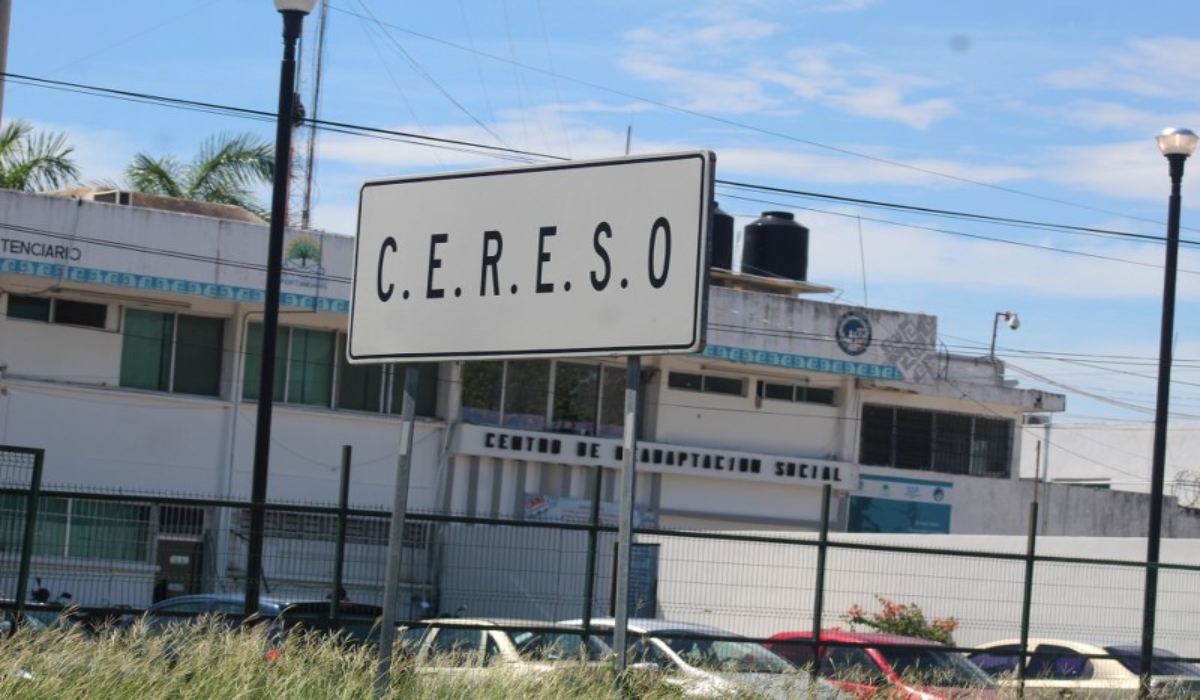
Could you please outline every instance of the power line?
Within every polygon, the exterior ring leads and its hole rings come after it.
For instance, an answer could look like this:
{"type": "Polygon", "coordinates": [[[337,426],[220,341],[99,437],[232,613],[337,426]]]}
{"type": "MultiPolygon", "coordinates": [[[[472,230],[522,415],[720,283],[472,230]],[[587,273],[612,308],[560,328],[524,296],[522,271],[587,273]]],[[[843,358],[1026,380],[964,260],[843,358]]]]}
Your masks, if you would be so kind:
{"type": "MultiPolygon", "coordinates": [[[[728,180],[716,179],[715,184],[725,187],[902,211],[906,212],[1034,229],[1125,238],[1155,242],[1164,241],[1165,237],[1116,230],[998,216],[850,197],[728,180]]],[[[4,72],[7,79],[18,84],[119,99],[174,108],[267,121],[276,119],[273,112],[96,86],[4,72]]],[[[466,152],[521,160],[542,159],[554,161],[570,161],[567,157],[535,151],[425,135],[415,133],[323,119],[306,119],[305,123],[338,133],[396,139],[417,145],[448,147],[466,152]]],[[[1180,241],[1187,245],[1200,246],[1200,241],[1180,241]]],[[[1164,222],[1147,220],[1158,225],[1164,222]]]]}
{"type": "MultiPolygon", "coordinates": [[[[381,26],[467,53],[565,81],[674,112],[768,136],[836,153],[940,178],[1015,195],[1070,207],[1112,215],[1116,215],[1158,224],[1163,222],[1113,211],[972,179],[863,153],[717,116],[605,86],[581,79],[559,74],[554,71],[508,59],[395,25],[381,22],[381,26]]],[[[336,8],[341,12],[357,17],[361,16],[342,8],[336,8]]]]}

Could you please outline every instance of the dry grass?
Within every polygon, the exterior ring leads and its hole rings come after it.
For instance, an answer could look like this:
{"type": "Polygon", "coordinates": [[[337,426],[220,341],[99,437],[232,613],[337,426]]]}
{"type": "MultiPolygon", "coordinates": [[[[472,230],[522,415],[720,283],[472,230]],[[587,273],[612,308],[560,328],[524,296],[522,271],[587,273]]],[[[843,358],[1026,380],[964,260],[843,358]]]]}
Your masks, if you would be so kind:
{"type": "MultiPolygon", "coordinates": [[[[39,700],[147,700],[193,698],[232,700],[355,700],[375,698],[376,652],[375,647],[339,644],[325,636],[290,635],[276,647],[277,657],[268,660],[269,633],[263,626],[235,631],[215,621],[171,626],[154,634],[140,623],[124,631],[90,637],[77,630],[32,632],[24,629],[0,641],[0,697],[39,700]]],[[[383,697],[410,700],[483,700],[532,697],[589,700],[609,694],[613,678],[611,668],[581,668],[562,673],[516,674],[486,669],[484,673],[417,673],[399,653],[392,668],[391,683],[383,697]]],[[[679,697],[658,679],[635,681],[629,696],[654,700],[679,697]]]]}

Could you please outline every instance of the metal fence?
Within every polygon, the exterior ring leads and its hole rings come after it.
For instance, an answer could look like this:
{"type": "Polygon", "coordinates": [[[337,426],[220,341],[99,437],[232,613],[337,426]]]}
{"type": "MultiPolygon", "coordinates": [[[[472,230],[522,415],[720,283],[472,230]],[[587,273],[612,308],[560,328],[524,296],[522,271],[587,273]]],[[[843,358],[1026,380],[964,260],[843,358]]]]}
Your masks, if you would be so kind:
{"type": "MultiPolygon", "coordinates": [[[[847,626],[850,608],[877,609],[886,601],[919,607],[930,618],[954,618],[954,642],[963,649],[1001,638],[1060,637],[1139,645],[1145,564],[1131,559],[1101,559],[1040,554],[1033,536],[1020,549],[919,547],[923,537],[909,536],[902,543],[832,532],[747,532],[640,529],[635,534],[630,581],[631,615],[709,624],[760,639],[779,632],[847,626]]],[[[97,609],[143,609],[159,598],[198,592],[242,593],[245,585],[250,505],[247,501],[38,487],[32,480],[40,452],[0,447],[0,595],[5,604],[74,605],[97,609]]],[[[568,523],[409,512],[404,533],[398,615],[409,620],[444,615],[558,620],[609,616],[613,597],[616,528],[591,522],[568,523]]],[[[326,504],[268,503],[266,509],[261,592],[264,597],[319,600],[345,592],[353,602],[382,603],[390,512],[326,504]]],[[[1200,601],[1200,566],[1161,563],[1155,645],[1200,661],[1200,601]]]]}

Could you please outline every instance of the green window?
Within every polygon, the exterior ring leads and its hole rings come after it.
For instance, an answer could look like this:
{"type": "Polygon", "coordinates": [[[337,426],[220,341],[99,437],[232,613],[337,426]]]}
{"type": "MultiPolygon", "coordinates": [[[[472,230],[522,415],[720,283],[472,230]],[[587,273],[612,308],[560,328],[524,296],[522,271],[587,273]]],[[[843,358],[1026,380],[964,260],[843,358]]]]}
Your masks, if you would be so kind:
{"type": "MultiPolygon", "coordinates": [[[[323,330],[281,326],[278,330],[274,376],[274,399],[279,402],[378,413],[401,414],[405,366],[401,364],[350,364],[346,358],[344,334],[323,330]]],[[[248,400],[258,399],[261,370],[263,325],[255,323],[249,326],[247,334],[243,397],[248,400]]],[[[416,364],[419,373],[415,415],[430,417],[437,415],[438,365],[434,363],[416,364]]]]}
{"type": "Polygon", "coordinates": [[[51,298],[16,295],[9,295],[7,303],[7,314],[9,318],[14,318],[49,322],[51,317],[51,298]]]}
{"type": "MultiPolygon", "coordinates": [[[[285,403],[332,407],[332,401],[336,332],[330,331],[279,326],[276,342],[274,377],[274,401],[285,403]]],[[[258,400],[262,358],[263,334],[262,324],[250,324],[247,334],[243,397],[249,400],[258,400]]]]}
{"type": "MultiPolygon", "coordinates": [[[[34,555],[130,561],[144,561],[148,559],[150,532],[149,507],[142,505],[60,498],[43,498],[39,503],[37,524],[34,536],[34,555]]],[[[21,495],[0,495],[0,545],[5,551],[16,552],[22,548],[27,497],[21,495]]]]}
{"type": "MultiPolygon", "coordinates": [[[[436,415],[436,406],[438,383],[438,367],[436,363],[416,363],[412,365],[417,369],[417,385],[414,399],[415,403],[414,407],[415,415],[431,417],[436,415]]],[[[396,364],[387,366],[391,376],[390,413],[400,415],[403,409],[403,396],[408,364],[396,364]]]]}
{"type": "Polygon", "coordinates": [[[119,385],[132,388],[212,396],[219,396],[224,336],[224,319],[182,315],[137,309],[126,309],[119,385]]]}
{"type": "Polygon", "coordinates": [[[338,408],[361,411],[382,412],[384,405],[384,385],[383,381],[384,365],[380,364],[352,365],[343,358],[338,394],[338,408]]]}

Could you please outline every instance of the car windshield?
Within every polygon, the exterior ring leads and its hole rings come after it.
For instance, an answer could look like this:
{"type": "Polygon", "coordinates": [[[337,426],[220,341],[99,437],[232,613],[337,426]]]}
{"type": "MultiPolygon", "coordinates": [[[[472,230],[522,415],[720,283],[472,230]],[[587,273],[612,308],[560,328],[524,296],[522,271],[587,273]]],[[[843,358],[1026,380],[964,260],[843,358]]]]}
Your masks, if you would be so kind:
{"type": "MultiPolygon", "coordinates": [[[[1177,655],[1164,650],[1155,648],[1152,653],[1156,658],[1151,665],[1151,676],[1178,676],[1200,678],[1200,667],[1190,663],[1174,660],[1177,655]]],[[[1141,675],[1141,649],[1136,647],[1113,646],[1104,648],[1106,652],[1112,656],[1134,675],[1141,675]]]]}
{"type": "Polygon", "coordinates": [[[578,660],[601,660],[607,658],[611,652],[610,647],[602,641],[598,635],[590,635],[585,639],[580,632],[553,632],[529,630],[513,630],[510,636],[521,658],[533,661],[578,660]]]}
{"type": "Polygon", "coordinates": [[[902,680],[925,687],[964,688],[989,688],[995,686],[990,677],[976,665],[960,654],[936,648],[890,647],[881,647],[877,649],[888,664],[902,680]]]}
{"type": "Polygon", "coordinates": [[[761,644],[747,641],[727,640],[709,640],[696,638],[693,632],[656,632],[652,635],[666,644],[690,666],[707,670],[740,673],[783,673],[791,668],[790,663],[761,644]]]}

